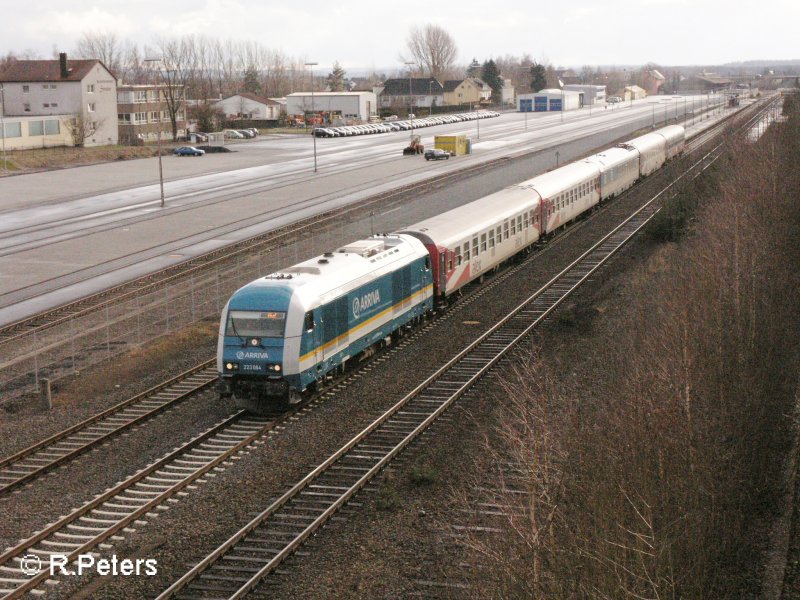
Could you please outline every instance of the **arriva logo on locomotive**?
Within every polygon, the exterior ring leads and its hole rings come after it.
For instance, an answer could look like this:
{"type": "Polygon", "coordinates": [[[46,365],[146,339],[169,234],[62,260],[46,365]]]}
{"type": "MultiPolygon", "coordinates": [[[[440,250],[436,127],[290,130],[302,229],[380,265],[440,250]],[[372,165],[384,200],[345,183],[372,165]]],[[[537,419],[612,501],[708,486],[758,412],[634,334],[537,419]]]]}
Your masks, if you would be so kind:
{"type": "Polygon", "coordinates": [[[380,297],[379,290],[376,289],[360,297],[354,298],[352,302],[352,308],[353,316],[357,319],[360,317],[361,313],[380,303],[380,297]]]}
{"type": "Polygon", "coordinates": [[[245,359],[266,359],[270,358],[266,352],[250,352],[238,351],[236,354],[236,358],[240,360],[245,359]]]}

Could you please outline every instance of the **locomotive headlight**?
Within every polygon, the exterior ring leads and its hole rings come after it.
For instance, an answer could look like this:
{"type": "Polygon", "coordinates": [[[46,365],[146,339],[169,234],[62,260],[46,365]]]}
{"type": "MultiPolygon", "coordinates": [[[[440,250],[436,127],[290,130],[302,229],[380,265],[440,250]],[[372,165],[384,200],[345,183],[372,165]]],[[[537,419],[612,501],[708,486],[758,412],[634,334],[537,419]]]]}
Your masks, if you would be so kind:
{"type": "Polygon", "coordinates": [[[228,362],[225,365],[225,369],[228,371],[233,371],[238,370],[239,366],[238,363],[228,362]]]}
{"type": "Polygon", "coordinates": [[[280,372],[281,370],[281,365],[277,364],[275,366],[274,364],[274,369],[276,372],[280,372]]]}

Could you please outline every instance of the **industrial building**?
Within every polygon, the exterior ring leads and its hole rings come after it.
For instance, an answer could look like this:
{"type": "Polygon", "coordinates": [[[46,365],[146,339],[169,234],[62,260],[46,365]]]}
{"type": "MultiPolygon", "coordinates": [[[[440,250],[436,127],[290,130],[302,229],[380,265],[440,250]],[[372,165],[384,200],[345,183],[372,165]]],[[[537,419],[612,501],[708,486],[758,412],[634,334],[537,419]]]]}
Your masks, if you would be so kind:
{"type": "Polygon", "coordinates": [[[368,121],[370,116],[377,114],[377,100],[374,92],[361,91],[355,92],[300,92],[289,94],[286,98],[286,115],[321,115],[323,123],[339,124],[368,121]]]}
{"type": "Polygon", "coordinates": [[[529,112],[564,111],[579,109],[582,105],[583,92],[579,92],[557,89],[547,89],[534,93],[518,95],[517,107],[519,112],[529,112]]]}
{"type": "Polygon", "coordinates": [[[606,100],[606,86],[604,85],[565,84],[563,89],[566,91],[573,91],[583,93],[582,105],[585,106],[605,104],[606,100]]]}

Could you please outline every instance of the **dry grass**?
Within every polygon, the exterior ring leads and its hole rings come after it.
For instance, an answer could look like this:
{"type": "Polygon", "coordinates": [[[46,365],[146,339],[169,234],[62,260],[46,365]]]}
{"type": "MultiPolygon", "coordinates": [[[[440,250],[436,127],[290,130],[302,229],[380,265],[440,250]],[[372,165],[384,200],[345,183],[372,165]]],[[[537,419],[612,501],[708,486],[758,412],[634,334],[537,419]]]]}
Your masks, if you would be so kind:
{"type": "Polygon", "coordinates": [[[87,397],[106,395],[118,388],[132,386],[147,380],[160,380],[179,373],[174,367],[175,357],[185,353],[187,348],[208,347],[216,340],[218,324],[214,321],[202,321],[173,334],[159,339],[102,363],[65,380],[59,381],[53,395],[53,406],[78,403],[87,397]]]}
{"type": "MultiPolygon", "coordinates": [[[[153,146],[134,147],[130,146],[102,146],[89,148],[67,147],[45,148],[7,152],[8,169],[9,173],[40,170],[142,158],[157,156],[157,147],[153,146]]],[[[172,150],[171,144],[165,144],[162,153],[169,154],[172,150]]],[[[6,171],[0,170],[0,176],[6,175],[6,171]]]]}

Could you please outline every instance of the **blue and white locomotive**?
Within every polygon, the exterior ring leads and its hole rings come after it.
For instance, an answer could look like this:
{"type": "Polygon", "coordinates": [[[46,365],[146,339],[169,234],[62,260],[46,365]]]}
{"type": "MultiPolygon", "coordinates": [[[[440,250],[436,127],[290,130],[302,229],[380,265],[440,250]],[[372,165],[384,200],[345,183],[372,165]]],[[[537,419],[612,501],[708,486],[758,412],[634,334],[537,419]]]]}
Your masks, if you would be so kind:
{"type": "Polygon", "coordinates": [[[433,281],[429,254],[422,242],[408,235],[385,235],[357,241],[331,252],[251,282],[234,293],[223,310],[220,325],[217,358],[220,395],[234,396],[238,406],[259,412],[271,406],[296,402],[306,390],[314,388],[326,378],[344,370],[347,361],[367,355],[389,338],[433,310],[433,281]]]}

